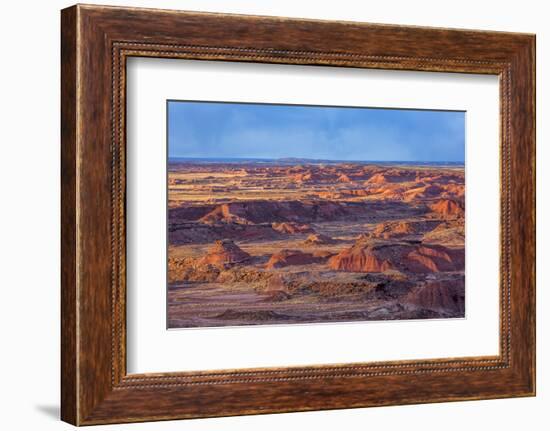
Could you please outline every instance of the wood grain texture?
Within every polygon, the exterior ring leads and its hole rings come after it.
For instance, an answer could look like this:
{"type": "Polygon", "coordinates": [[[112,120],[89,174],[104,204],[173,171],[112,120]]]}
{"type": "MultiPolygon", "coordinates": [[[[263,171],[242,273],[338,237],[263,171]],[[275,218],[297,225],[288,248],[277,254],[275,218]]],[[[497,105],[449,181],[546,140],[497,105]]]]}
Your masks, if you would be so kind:
{"type": "Polygon", "coordinates": [[[535,202],[534,84],[535,40],[533,35],[320,21],[93,6],[76,6],[62,11],[62,411],[62,419],[76,425],[388,405],[533,395],[535,386],[535,202]],[[125,138],[126,58],[138,56],[349,67],[498,74],[501,82],[501,347],[499,357],[444,358],[431,360],[280,368],[126,375],[125,337],[125,192],[125,138]]]}
{"type": "Polygon", "coordinates": [[[73,423],[77,422],[78,397],[77,392],[77,315],[76,282],[76,177],[76,75],[77,52],[76,47],[76,8],[68,9],[62,16],[61,29],[61,206],[61,253],[62,257],[61,276],[62,289],[61,294],[61,311],[62,315],[61,328],[61,417],[66,421],[73,423]]]}

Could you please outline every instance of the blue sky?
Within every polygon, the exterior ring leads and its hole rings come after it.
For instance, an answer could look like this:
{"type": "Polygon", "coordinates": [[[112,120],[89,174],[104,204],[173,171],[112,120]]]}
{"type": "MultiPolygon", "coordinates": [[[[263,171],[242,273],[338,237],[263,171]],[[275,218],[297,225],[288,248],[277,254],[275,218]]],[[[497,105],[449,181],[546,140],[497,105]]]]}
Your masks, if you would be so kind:
{"type": "Polygon", "coordinates": [[[278,158],[291,157],[321,159],[371,161],[385,161],[464,162],[465,152],[465,113],[452,111],[433,111],[363,108],[321,107],[311,106],[200,102],[168,101],[168,139],[169,157],[224,158],[278,158]]]}

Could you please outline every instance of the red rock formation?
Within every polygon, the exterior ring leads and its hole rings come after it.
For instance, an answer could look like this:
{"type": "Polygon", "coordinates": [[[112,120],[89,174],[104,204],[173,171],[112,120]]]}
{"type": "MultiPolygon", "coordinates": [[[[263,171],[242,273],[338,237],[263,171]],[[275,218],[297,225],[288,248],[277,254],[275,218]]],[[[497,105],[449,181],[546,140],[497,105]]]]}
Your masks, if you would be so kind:
{"type": "Polygon", "coordinates": [[[352,182],[351,178],[347,175],[346,174],[342,174],[338,176],[337,181],[340,182],[344,183],[348,183],[352,182]]]}
{"type": "Polygon", "coordinates": [[[352,272],[383,272],[391,269],[395,269],[394,265],[377,251],[374,247],[357,244],[352,247],[343,251],[329,259],[328,264],[331,269],[352,272]]]}
{"type": "Polygon", "coordinates": [[[239,263],[245,261],[250,258],[249,254],[245,252],[232,241],[227,239],[225,240],[219,240],[211,247],[203,258],[199,259],[198,264],[203,265],[223,265],[239,263]]]}
{"type": "Polygon", "coordinates": [[[420,308],[441,312],[447,312],[453,314],[463,314],[465,309],[465,294],[464,279],[456,279],[452,280],[445,280],[429,282],[412,290],[405,297],[404,302],[420,308]]]}
{"type": "Polygon", "coordinates": [[[432,211],[440,215],[451,218],[464,217],[464,209],[463,205],[459,202],[455,200],[447,199],[442,199],[429,206],[432,211]]]}
{"type": "Polygon", "coordinates": [[[388,182],[389,182],[385,175],[382,173],[377,173],[367,180],[365,184],[384,184],[388,182]]]}
{"type": "Polygon", "coordinates": [[[272,255],[266,265],[266,269],[271,269],[284,267],[292,265],[306,265],[314,263],[318,263],[320,259],[315,257],[311,254],[302,252],[298,250],[292,250],[284,249],[272,255]]]}
{"type": "Polygon", "coordinates": [[[353,246],[343,251],[328,260],[330,269],[353,272],[382,272],[393,269],[405,272],[419,273],[457,271],[464,270],[464,250],[454,250],[438,245],[428,245],[401,243],[393,244],[376,243],[360,240],[353,246]]]}

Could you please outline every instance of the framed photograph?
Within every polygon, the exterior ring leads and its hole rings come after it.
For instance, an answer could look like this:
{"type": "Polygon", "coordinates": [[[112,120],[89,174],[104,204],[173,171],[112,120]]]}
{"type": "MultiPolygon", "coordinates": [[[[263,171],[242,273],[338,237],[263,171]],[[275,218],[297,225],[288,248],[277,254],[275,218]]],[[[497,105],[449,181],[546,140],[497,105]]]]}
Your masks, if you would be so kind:
{"type": "Polygon", "coordinates": [[[523,34],[81,5],[62,10],[62,347],[62,420],[82,425],[528,396],[535,395],[535,35],[523,34]]]}

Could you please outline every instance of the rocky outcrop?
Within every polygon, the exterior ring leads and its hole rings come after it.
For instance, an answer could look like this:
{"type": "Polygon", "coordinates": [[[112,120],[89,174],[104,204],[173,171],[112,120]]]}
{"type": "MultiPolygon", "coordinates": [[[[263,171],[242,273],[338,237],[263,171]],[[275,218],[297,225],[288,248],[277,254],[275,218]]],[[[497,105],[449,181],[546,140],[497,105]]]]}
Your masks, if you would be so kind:
{"type": "Polygon", "coordinates": [[[454,250],[438,245],[431,245],[400,243],[373,243],[366,241],[358,241],[355,245],[343,251],[329,259],[328,264],[331,269],[352,272],[383,272],[389,270],[396,270],[405,272],[420,273],[457,271],[464,270],[464,250],[454,250]]]}
{"type": "Polygon", "coordinates": [[[383,272],[387,270],[395,269],[394,264],[375,247],[366,245],[359,243],[361,244],[356,244],[352,247],[343,251],[329,259],[328,264],[331,269],[336,270],[352,272],[383,272]]]}
{"type": "Polygon", "coordinates": [[[337,182],[346,183],[351,183],[352,181],[352,180],[349,176],[345,174],[338,175],[337,182]]]}
{"type": "Polygon", "coordinates": [[[384,184],[388,182],[390,182],[386,175],[382,173],[378,173],[376,174],[375,174],[367,180],[365,184],[384,184]]]}
{"type": "Polygon", "coordinates": [[[218,266],[206,264],[207,265],[196,265],[195,259],[191,258],[169,258],[168,263],[168,280],[170,283],[179,281],[194,282],[214,282],[218,277],[221,270],[218,266]]]}
{"type": "Polygon", "coordinates": [[[226,239],[216,241],[214,245],[208,250],[207,254],[198,261],[198,265],[210,265],[221,266],[230,265],[243,262],[249,259],[250,255],[244,251],[231,240],[226,239]]]}

